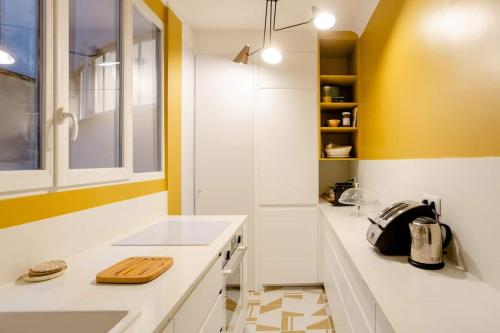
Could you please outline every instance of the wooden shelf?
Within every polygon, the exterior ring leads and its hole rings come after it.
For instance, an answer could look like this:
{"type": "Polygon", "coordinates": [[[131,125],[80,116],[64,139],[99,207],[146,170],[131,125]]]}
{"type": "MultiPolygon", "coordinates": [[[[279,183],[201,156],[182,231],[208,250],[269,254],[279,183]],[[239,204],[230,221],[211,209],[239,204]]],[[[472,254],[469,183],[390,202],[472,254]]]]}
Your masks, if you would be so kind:
{"type": "Polygon", "coordinates": [[[321,85],[330,84],[342,86],[351,86],[355,84],[357,80],[357,76],[355,75],[320,75],[320,81],[321,85]]]}
{"type": "Polygon", "coordinates": [[[330,103],[320,103],[321,109],[322,110],[333,110],[348,109],[352,109],[357,106],[357,103],[353,102],[334,102],[330,103]]]}
{"type": "Polygon", "coordinates": [[[321,132],[336,133],[350,133],[355,132],[359,129],[356,127],[322,127],[320,128],[321,132]]]}
{"type": "Polygon", "coordinates": [[[346,157],[344,158],[320,158],[320,161],[349,161],[358,160],[358,158],[352,157],[346,157]]]}

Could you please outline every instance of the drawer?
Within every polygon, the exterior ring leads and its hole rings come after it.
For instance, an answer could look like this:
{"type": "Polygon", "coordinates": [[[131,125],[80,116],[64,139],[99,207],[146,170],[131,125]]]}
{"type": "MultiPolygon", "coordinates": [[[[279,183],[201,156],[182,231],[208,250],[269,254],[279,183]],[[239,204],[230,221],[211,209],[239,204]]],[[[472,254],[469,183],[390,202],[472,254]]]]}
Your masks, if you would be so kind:
{"type": "Polygon", "coordinates": [[[375,303],[373,298],[369,295],[371,299],[362,299],[357,296],[359,294],[367,295],[355,289],[358,288],[353,282],[356,278],[351,271],[342,264],[341,256],[335,248],[329,235],[325,232],[324,247],[324,254],[327,262],[330,266],[339,290],[344,307],[354,332],[362,333],[375,332],[375,303]]]}
{"type": "Polygon", "coordinates": [[[202,327],[199,333],[216,333],[225,331],[225,316],[224,299],[225,301],[224,295],[219,295],[216,302],[209,315],[202,327]]]}
{"type": "Polygon", "coordinates": [[[202,326],[212,309],[219,295],[222,295],[223,281],[223,277],[221,272],[222,262],[220,256],[196,287],[177,313],[174,320],[175,333],[190,333],[199,332],[202,326]]]}
{"type": "Polygon", "coordinates": [[[335,328],[335,332],[340,333],[351,333],[352,329],[347,315],[346,310],[341,297],[339,291],[338,285],[335,279],[335,275],[333,270],[330,264],[326,258],[330,254],[324,253],[323,260],[323,272],[324,286],[327,296],[332,317],[334,321],[335,328]]]}
{"type": "Polygon", "coordinates": [[[373,323],[375,320],[375,308],[376,302],[368,287],[356,268],[345,250],[338,239],[331,226],[325,222],[324,227],[328,240],[336,253],[345,275],[351,286],[356,299],[364,314],[366,319],[369,323],[373,323]]]}
{"type": "Polygon", "coordinates": [[[174,333],[174,323],[172,320],[162,332],[163,333],[174,333]]]}

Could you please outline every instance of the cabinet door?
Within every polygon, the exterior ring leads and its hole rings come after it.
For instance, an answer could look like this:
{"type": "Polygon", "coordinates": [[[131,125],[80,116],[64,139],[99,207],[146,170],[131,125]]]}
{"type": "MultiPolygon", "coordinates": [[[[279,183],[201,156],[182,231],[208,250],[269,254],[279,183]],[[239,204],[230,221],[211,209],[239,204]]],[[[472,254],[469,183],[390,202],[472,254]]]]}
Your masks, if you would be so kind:
{"type": "Polygon", "coordinates": [[[318,208],[261,208],[259,221],[260,241],[261,283],[266,284],[291,284],[318,283],[317,268],[317,242],[318,208]]]}
{"type": "Polygon", "coordinates": [[[259,93],[258,136],[259,147],[258,164],[259,202],[262,205],[314,205],[318,203],[318,175],[316,117],[316,95],[314,90],[298,89],[261,89],[259,93]]]}
{"type": "Polygon", "coordinates": [[[278,66],[266,63],[263,61],[260,62],[259,71],[260,75],[259,88],[291,88],[316,89],[317,85],[317,53],[287,53],[283,58],[282,62],[278,66]]]}
{"type": "Polygon", "coordinates": [[[196,88],[195,151],[196,158],[195,169],[195,183],[196,191],[195,206],[196,214],[250,214],[254,206],[254,111],[252,106],[253,100],[253,78],[251,66],[240,66],[231,62],[233,56],[227,55],[196,55],[196,88]]]}

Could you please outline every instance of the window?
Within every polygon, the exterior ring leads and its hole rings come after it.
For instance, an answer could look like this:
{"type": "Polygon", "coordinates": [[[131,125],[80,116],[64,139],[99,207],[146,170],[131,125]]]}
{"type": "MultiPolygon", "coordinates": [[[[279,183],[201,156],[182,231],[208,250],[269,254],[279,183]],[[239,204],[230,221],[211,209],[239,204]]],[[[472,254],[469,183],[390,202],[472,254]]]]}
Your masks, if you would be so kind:
{"type": "Polygon", "coordinates": [[[129,80],[131,75],[123,75],[130,71],[130,62],[125,55],[131,55],[131,36],[126,33],[131,25],[130,19],[132,8],[122,8],[128,1],[112,0],[68,0],[58,2],[56,17],[56,40],[58,44],[56,56],[58,67],[56,71],[56,103],[60,113],[56,115],[58,122],[56,128],[56,163],[57,167],[56,184],[62,186],[105,182],[129,179],[132,175],[131,144],[131,116],[129,80]]]}
{"type": "Polygon", "coordinates": [[[142,0],[0,0],[0,167],[0,193],[82,185],[163,177],[163,67],[162,56],[163,24],[142,0]],[[132,177],[135,171],[140,177],[132,177]]]}
{"type": "Polygon", "coordinates": [[[42,22],[43,2],[38,0],[20,0],[16,1],[0,0],[0,117],[0,191],[15,191],[33,187],[47,187],[52,186],[51,164],[50,155],[45,153],[51,138],[47,136],[48,120],[51,116],[51,99],[46,92],[51,80],[43,76],[49,64],[46,58],[46,48],[51,46],[44,43],[43,34],[49,32],[46,22],[42,22]]]}
{"type": "Polygon", "coordinates": [[[161,30],[157,25],[162,22],[153,23],[145,8],[135,7],[133,17],[133,86],[133,157],[134,173],[143,173],[160,172],[162,168],[162,126],[163,122],[162,115],[162,83],[161,30]]]}

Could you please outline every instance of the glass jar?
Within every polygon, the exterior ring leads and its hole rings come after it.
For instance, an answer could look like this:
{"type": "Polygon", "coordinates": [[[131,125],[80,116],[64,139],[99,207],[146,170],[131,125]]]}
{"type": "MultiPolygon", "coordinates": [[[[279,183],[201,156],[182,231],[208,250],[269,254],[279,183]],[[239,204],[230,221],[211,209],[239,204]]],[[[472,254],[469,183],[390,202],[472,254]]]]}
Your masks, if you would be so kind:
{"type": "Polygon", "coordinates": [[[342,126],[345,127],[350,127],[351,125],[351,113],[349,112],[343,112],[342,115],[342,126]]]}

